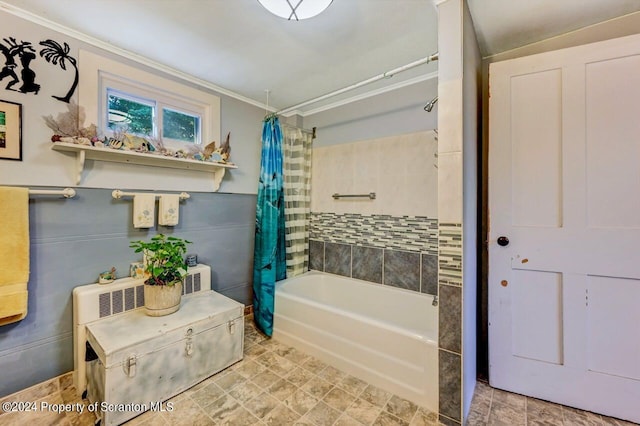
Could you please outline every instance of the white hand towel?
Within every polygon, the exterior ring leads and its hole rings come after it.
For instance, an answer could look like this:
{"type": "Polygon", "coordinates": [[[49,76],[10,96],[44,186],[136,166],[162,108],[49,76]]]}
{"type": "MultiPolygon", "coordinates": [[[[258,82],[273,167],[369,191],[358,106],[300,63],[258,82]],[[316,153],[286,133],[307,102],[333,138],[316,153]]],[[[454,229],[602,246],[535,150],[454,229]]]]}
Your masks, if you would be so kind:
{"type": "Polygon", "coordinates": [[[180,200],[179,195],[171,194],[173,195],[164,195],[160,196],[159,207],[159,224],[165,226],[177,226],[179,219],[179,202],[180,200]]]}
{"type": "Polygon", "coordinates": [[[133,201],[133,224],[134,228],[151,228],[154,226],[155,218],[155,194],[135,194],[133,201]]]}

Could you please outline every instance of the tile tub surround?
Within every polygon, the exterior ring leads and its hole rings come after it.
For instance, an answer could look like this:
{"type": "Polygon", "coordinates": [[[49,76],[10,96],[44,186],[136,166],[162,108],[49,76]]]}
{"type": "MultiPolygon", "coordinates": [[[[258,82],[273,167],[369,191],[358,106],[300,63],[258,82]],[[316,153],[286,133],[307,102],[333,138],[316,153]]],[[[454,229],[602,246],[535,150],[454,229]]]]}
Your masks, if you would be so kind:
{"type": "Polygon", "coordinates": [[[437,289],[437,270],[434,266],[437,262],[437,256],[421,253],[345,244],[310,240],[310,270],[316,270],[405,289],[430,294],[437,289]]]}
{"type": "Polygon", "coordinates": [[[438,264],[439,272],[439,283],[444,284],[455,285],[462,286],[462,224],[458,223],[439,223],[439,238],[438,242],[439,254],[438,264]]]}
{"type": "MultiPolygon", "coordinates": [[[[386,394],[361,381],[294,349],[267,338],[254,328],[250,315],[245,320],[245,359],[168,401],[174,404],[173,412],[148,412],[126,423],[127,426],[142,425],[215,425],[219,424],[240,425],[355,425],[373,425],[434,426],[439,424],[436,413],[427,411],[395,396],[386,394]],[[282,374],[281,367],[290,361],[291,370],[282,374]]],[[[500,425],[519,426],[542,424],[565,426],[589,425],[600,426],[632,426],[632,423],[491,388],[485,382],[478,382],[466,424],[470,426],[500,425]]],[[[35,402],[38,408],[43,401],[51,404],[74,403],[87,404],[76,395],[71,375],[68,373],[3,398],[0,402],[10,401],[35,402]]],[[[77,410],[60,413],[42,411],[36,412],[6,413],[0,409],[0,423],[4,426],[40,425],[93,426],[96,417],[85,409],[81,415],[77,410]]]]}
{"type": "MultiPolygon", "coordinates": [[[[436,152],[438,147],[435,131],[430,130],[401,134],[373,139],[363,139],[371,129],[363,133],[359,131],[354,134],[355,140],[345,140],[342,131],[354,124],[338,119],[341,125],[327,127],[321,123],[317,123],[323,132],[314,143],[312,163],[312,178],[311,211],[318,212],[355,213],[366,215],[390,215],[395,216],[412,215],[438,217],[438,173],[436,152]],[[331,194],[367,194],[375,191],[377,199],[350,199],[334,200],[331,194]],[[340,134],[341,142],[326,140],[324,130],[331,132],[331,127],[340,134]]],[[[363,126],[360,122],[356,127],[363,126]]]]}
{"type": "Polygon", "coordinates": [[[420,290],[420,274],[421,270],[420,261],[420,254],[417,253],[393,250],[385,250],[384,255],[384,284],[390,285],[396,287],[419,292],[420,290]]]}
{"type": "Polygon", "coordinates": [[[310,224],[310,269],[328,272],[372,282],[391,285],[415,291],[431,294],[437,294],[438,220],[421,216],[403,216],[324,213],[312,212],[310,224]]]}
{"type": "Polygon", "coordinates": [[[459,425],[462,420],[462,381],[463,377],[462,364],[463,357],[462,330],[462,223],[445,223],[441,222],[438,226],[438,245],[439,253],[437,267],[438,271],[439,317],[439,369],[440,421],[448,424],[459,425]]]}
{"type": "Polygon", "coordinates": [[[358,279],[378,283],[382,283],[383,271],[383,250],[379,248],[356,246],[352,246],[352,277],[358,279]]]}
{"type": "Polygon", "coordinates": [[[324,254],[324,269],[326,272],[349,277],[351,276],[351,246],[346,244],[330,243],[325,243],[324,254]]]}
{"type": "Polygon", "coordinates": [[[320,241],[371,247],[384,248],[438,255],[438,219],[421,216],[366,215],[347,213],[343,214],[320,212],[312,212],[310,220],[310,239],[320,241]]]}

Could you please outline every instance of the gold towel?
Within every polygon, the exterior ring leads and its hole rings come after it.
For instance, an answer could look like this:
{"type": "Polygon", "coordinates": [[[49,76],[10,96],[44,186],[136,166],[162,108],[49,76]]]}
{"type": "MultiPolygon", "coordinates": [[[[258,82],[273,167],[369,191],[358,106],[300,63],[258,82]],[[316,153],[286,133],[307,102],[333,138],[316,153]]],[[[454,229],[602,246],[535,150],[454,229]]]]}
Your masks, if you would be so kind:
{"type": "Polygon", "coordinates": [[[29,232],[28,201],[29,197],[28,188],[0,187],[0,326],[21,320],[27,315],[27,285],[29,277],[29,232]]]}

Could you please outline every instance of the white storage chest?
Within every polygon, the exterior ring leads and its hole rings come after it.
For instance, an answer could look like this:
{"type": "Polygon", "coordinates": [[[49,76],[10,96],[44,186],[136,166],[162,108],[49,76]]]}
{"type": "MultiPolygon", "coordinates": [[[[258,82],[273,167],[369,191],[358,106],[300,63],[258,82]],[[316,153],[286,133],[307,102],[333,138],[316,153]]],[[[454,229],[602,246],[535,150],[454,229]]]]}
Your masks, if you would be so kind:
{"type": "Polygon", "coordinates": [[[87,324],[87,394],[91,403],[98,404],[97,414],[103,426],[120,424],[148,410],[162,409],[160,403],[185,390],[221,370],[242,359],[244,330],[243,305],[211,290],[182,298],[180,310],[173,314],[161,317],[147,316],[142,309],[87,324]]]}

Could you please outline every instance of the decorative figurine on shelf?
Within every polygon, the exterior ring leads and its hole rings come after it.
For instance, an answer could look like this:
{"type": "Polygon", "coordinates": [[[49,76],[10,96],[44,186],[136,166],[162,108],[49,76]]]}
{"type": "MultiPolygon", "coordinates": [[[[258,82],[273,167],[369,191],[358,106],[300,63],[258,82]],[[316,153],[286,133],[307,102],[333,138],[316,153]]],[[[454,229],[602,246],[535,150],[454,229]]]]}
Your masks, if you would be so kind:
{"type": "Polygon", "coordinates": [[[101,284],[107,284],[113,282],[116,278],[116,269],[117,268],[113,267],[109,271],[105,271],[99,274],[99,278],[98,283],[101,284]]]}
{"type": "Polygon", "coordinates": [[[125,149],[145,152],[150,151],[149,146],[149,142],[144,138],[131,134],[127,133],[124,135],[123,144],[125,149]]]}
{"type": "Polygon", "coordinates": [[[230,158],[230,150],[231,152],[230,143],[230,133],[229,131],[225,141],[221,146],[219,150],[223,162],[227,162],[230,158]]]}
{"type": "Polygon", "coordinates": [[[206,146],[204,150],[204,160],[214,162],[227,163],[230,157],[230,132],[229,132],[224,143],[220,147],[216,148],[216,143],[217,142],[213,141],[206,146]]]}
{"type": "Polygon", "coordinates": [[[122,149],[123,145],[123,142],[120,140],[113,138],[109,138],[107,146],[108,145],[110,148],[115,149],[122,149]]]}
{"type": "Polygon", "coordinates": [[[217,142],[213,141],[211,142],[205,146],[204,151],[204,158],[205,160],[209,160],[211,157],[216,148],[216,143],[217,142]]]}

